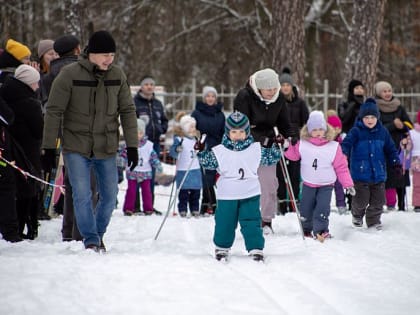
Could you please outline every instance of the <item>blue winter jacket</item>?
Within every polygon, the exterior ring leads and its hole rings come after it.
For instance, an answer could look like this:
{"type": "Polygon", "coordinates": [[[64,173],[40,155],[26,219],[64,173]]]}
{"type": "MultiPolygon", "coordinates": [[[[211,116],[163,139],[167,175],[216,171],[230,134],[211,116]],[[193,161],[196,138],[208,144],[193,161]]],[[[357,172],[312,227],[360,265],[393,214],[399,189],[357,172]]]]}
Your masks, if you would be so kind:
{"type": "Polygon", "coordinates": [[[376,183],[383,182],[387,179],[386,164],[393,165],[399,164],[399,157],[393,141],[388,131],[379,120],[374,128],[367,128],[359,118],[353,127],[346,136],[341,144],[343,153],[350,159],[350,168],[352,179],[355,181],[370,183],[376,183]]]}
{"type": "Polygon", "coordinates": [[[199,130],[201,134],[207,134],[206,143],[208,150],[215,146],[221,143],[224,132],[225,120],[225,116],[222,110],[222,104],[218,103],[212,106],[210,106],[205,103],[201,102],[197,102],[196,108],[191,115],[197,122],[196,126],[197,130],[199,130]]]}

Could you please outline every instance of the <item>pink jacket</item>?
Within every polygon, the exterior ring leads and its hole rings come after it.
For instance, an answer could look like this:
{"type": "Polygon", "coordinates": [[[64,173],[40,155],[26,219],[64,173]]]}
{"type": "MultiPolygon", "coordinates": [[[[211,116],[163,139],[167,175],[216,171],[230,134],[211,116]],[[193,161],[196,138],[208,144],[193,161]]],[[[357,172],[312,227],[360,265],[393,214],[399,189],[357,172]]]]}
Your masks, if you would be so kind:
{"type": "MultiPolygon", "coordinates": [[[[332,166],[334,168],[337,178],[344,188],[348,188],[354,186],[348,167],[347,157],[343,154],[340,146],[338,146],[337,150],[332,166]]],[[[302,158],[299,151],[300,141],[298,141],[295,145],[289,146],[288,150],[285,153],[285,157],[290,160],[295,161],[299,160],[302,158]]],[[[329,142],[330,140],[318,138],[308,138],[307,140],[314,146],[314,150],[316,150],[316,146],[321,146],[329,142]]],[[[320,186],[304,182],[305,185],[312,187],[320,187],[320,186]]],[[[335,183],[331,183],[332,185],[335,183]]]]}

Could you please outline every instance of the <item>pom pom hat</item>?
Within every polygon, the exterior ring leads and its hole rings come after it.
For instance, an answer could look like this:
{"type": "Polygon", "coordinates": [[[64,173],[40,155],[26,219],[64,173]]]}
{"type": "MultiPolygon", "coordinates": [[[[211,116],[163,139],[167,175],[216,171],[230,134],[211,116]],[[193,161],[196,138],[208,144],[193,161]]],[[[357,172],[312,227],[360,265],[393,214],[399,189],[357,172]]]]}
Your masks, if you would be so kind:
{"type": "Polygon", "coordinates": [[[34,68],[28,65],[22,64],[15,71],[15,78],[29,86],[34,83],[38,83],[40,79],[40,75],[38,71],[34,68]]]}
{"type": "Polygon", "coordinates": [[[228,135],[230,130],[235,129],[245,130],[246,134],[246,137],[248,137],[250,133],[250,125],[247,116],[238,111],[235,111],[227,117],[225,125],[225,131],[228,135]]]}
{"type": "Polygon", "coordinates": [[[24,58],[29,56],[32,54],[31,53],[30,49],[26,46],[12,39],[9,39],[6,44],[6,51],[10,54],[15,58],[20,61],[24,58]]]}
{"type": "Polygon", "coordinates": [[[369,115],[374,116],[379,119],[380,113],[376,103],[375,99],[371,98],[368,98],[361,106],[359,112],[359,118],[363,119],[362,118],[369,115]]]}
{"type": "Polygon", "coordinates": [[[312,111],[309,116],[307,123],[307,128],[309,133],[310,133],[315,129],[322,129],[326,131],[327,129],[327,125],[325,120],[324,115],[321,111],[312,111]]]}
{"type": "Polygon", "coordinates": [[[254,78],[257,89],[269,89],[278,88],[280,87],[279,76],[273,69],[267,68],[257,71],[254,78]]]}
{"type": "Polygon", "coordinates": [[[116,51],[116,44],[113,38],[109,32],[102,30],[103,31],[98,31],[92,34],[92,35],[89,40],[87,48],[87,53],[115,53],[116,51]]]}
{"type": "Polygon", "coordinates": [[[284,67],[286,68],[283,68],[282,73],[279,77],[279,80],[280,84],[287,83],[293,86],[294,85],[293,78],[292,78],[290,69],[288,67],[284,67]]]}

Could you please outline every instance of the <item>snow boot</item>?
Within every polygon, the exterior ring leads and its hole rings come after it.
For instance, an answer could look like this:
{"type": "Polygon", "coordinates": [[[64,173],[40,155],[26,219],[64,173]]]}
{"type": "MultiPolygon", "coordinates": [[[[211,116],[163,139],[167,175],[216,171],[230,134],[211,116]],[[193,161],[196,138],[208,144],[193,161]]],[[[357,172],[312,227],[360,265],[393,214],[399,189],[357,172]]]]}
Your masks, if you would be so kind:
{"type": "Polygon", "coordinates": [[[249,255],[251,256],[254,261],[264,261],[264,258],[263,251],[259,249],[254,249],[249,251],[249,255]]]}
{"type": "Polygon", "coordinates": [[[223,248],[216,248],[215,251],[215,256],[216,260],[220,261],[222,260],[227,261],[229,256],[229,249],[223,248]]]}

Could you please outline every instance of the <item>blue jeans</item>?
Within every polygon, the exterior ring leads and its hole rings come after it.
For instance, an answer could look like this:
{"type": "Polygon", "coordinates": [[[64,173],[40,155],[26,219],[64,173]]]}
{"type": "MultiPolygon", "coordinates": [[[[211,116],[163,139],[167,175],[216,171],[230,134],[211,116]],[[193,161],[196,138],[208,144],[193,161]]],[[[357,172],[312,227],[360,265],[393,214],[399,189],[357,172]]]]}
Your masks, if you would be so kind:
{"type": "Polygon", "coordinates": [[[116,167],[116,156],[104,159],[87,158],[77,153],[64,153],[64,159],[69,178],[73,190],[72,197],[73,195],[74,210],[78,228],[83,237],[85,246],[92,244],[99,245],[109,223],[114,208],[116,203],[118,188],[116,167]],[[91,179],[90,181],[91,171],[91,167],[96,178],[97,188],[99,199],[95,208],[93,208],[92,202],[91,179]]]}

